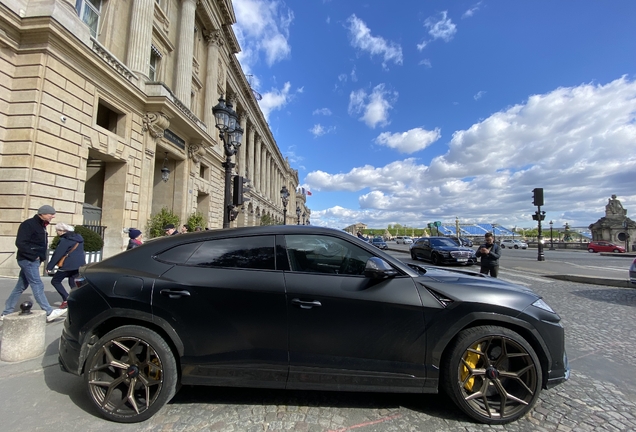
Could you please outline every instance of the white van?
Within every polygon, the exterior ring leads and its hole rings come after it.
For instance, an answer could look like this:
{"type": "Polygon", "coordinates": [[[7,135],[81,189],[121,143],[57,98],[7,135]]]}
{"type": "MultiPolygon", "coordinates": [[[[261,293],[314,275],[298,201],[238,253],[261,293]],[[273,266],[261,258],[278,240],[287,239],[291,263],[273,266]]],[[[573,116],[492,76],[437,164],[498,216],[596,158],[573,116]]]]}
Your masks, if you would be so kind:
{"type": "Polygon", "coordinates": [[[412,238],[409,236],[396,236],[396,243],[399,244],[412,244],[413,242],[412,238]]]}

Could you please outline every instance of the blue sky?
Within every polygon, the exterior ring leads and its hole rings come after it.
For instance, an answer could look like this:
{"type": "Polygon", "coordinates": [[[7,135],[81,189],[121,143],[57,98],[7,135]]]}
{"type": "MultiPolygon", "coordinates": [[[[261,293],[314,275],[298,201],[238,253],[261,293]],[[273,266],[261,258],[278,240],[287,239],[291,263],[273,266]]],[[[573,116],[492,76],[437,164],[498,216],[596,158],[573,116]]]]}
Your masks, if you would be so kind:
{"type": "Polygon", "coordinates": [[[233,26],[242,48],[239,59],[254,88],[264,97],[259,103],[282,153],[299,172],[300,183],[313,194],[307,199],[312,212],[311,224],[341,228],[359,221],[377,229],[396,223],[419,228],[434,220],[501,224],[505,226],[533,227],[532,188],[544,187],[546,219],[557,225],[587,226],[602,217],[610,195],[616,194],[633,219],[636,212],[636,1],[461,1],[299,0],[293,1],[233,0],[237,23],[233,26]]]}

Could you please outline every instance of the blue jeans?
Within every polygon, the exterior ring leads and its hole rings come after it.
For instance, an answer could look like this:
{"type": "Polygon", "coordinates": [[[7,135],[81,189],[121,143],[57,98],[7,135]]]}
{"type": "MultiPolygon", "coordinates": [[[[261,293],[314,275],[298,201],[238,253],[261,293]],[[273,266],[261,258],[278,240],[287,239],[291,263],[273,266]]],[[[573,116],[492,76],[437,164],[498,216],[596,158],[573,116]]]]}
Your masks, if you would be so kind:
{"type": "Polygon", "coordinates": [[[5,309],[2,313],[3,316],[13,312],[21,295],[30,285],[35,299],[41,308],[49,315],[53,310],[48,301],[44,293],[44,285],[40,277],[39,270],[41,262],[39,259],[35,261],[23,260],[18,260],[18,264],[21,269],[16,285],[10,295],[5,304],[5,309]]]}

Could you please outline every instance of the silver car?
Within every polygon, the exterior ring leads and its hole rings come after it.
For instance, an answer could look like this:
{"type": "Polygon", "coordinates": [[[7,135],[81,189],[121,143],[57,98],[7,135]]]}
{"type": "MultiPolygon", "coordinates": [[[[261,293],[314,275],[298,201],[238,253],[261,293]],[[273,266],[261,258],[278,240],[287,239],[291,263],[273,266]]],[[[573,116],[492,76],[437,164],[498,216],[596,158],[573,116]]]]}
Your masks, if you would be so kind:
{"type": "Polygon", "coordinates": [[[509,248],[520,249],[527,249],[528,247],[527,243],[524,242],[520,240],[519,240],[506,239],[501,241],[500,245],[502,249],[509,248]]]}

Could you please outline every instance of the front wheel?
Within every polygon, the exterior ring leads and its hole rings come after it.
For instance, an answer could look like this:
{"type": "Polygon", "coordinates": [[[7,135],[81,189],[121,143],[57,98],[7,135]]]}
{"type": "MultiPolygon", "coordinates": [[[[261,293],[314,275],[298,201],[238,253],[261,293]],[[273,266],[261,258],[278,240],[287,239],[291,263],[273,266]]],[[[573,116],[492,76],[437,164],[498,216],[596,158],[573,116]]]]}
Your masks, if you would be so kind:
{"type": "Polygon", "coordinates": [[[450,397],[467,415],[480,422],[488,424],[505,424],[516,420],[528,413],[537,401],[542,385],[542,370],[538,357],[529,343],[517,333],[506,328],[495,326],[481,326],[463,330],[448,348],[442,366],[442,385],[450,397]]]}
{"type": "Polygon", "coordinates": [[[614,249],[613,252],[616,253],[620,253],[620,250],[616,249],[614,249]]]}
{"type": "Polygon", "coordinates": [[[410,253],[412,261],[413,260],[417,260],[417,258],[416,254],[412,251],[410,253]]]}
{"type": "Polygon", "coordinates": [[[165,340],[154,331],[139,326],[127,325],[115,329],[103,336],[91,349],[87,358],[85,380],[89,397],[104,417],[115,422],[130,423],[143,421],[149,418],[165,405],[175,394],[178,381],[178,372],[174,355],[165,340]]]}
{"type": "Polygon", "coordinates": [[[436,266],[440,266],[444,263],[443,262],[441,255],[437,254],[434,254],[433,257],[433,262],[436,266]]]}

